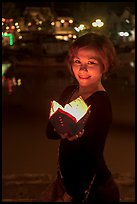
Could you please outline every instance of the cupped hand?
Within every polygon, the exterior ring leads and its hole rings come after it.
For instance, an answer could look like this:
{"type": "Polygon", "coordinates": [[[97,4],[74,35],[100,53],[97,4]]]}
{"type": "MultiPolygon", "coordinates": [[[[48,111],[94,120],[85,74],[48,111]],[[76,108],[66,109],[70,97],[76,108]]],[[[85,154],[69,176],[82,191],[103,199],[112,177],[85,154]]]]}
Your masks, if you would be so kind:
{"type": "MultiPolygon", "coordinates": [[[[82,137],[82,136],[84,133],[84,129],[80,130],[79,132],[76,133],[78,134],[73,135],[68,134],[70,133],[58,133],[61,137],[61,139],[68,139],[70,141],[76,140],[77,139],[81,137],[82,137]]],[[[55,128],[54,131],[56,131],[55,128]]]]}
{"type": "Polygon", "coordinates": [[[84,133],[84,129],[81,130],[76,134],[67,138],[69,141],[72,141],[77,139],[81,137],[82,137],[82,136],[84,133]]]}

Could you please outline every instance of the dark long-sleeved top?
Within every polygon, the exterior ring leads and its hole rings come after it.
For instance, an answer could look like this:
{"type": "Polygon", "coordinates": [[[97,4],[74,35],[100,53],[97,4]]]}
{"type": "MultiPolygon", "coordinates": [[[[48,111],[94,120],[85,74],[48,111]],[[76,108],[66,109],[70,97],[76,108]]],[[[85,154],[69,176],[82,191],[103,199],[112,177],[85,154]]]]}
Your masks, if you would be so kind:
{"type": "MultiPolygon", "coordinates": [[[[66,139],[61,139],[59,147],[59,164],[61,172],[64,178],[64,183],[67,191],[70,196],[76,197],[83,196],[83,192],[87,189],[95,173],[96,173],[96,180],[101,183],[108,177],[111,173],[106,164],[104,158],[103,154],[105,143],[112,120],[112,114],[111,105],[108,93],[105,91],[96,91],[89,97],[85,101],[87,105],[91,105],[91,112],[84,129],[85,130],[83,136],[73,141],[69,141],[66,139]]],[[[66,88],[62,94],[60,98],[59,103],[63,105],[70,102],[70,99],[76,88],[76,85],[73,85],[66,88]]],[[[60,137],[55,131],[50,121],[47,126],[47,137],[50,139],[59,139],[60,137]]]]}

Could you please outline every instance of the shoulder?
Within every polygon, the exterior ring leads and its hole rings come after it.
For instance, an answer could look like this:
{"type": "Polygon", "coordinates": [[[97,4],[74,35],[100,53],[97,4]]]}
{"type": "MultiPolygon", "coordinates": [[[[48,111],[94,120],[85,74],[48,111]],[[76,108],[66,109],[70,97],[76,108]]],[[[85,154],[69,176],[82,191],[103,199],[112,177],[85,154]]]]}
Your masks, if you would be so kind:
{"type": "Polygon", "coordinates": [[[99,114],[101,117],[101,113],[103,115],[107,113],[110,114],[112,114],[111,100],[110,99],[108,92],[104,91],[98,91],[96,92],[90,96],[87,102],[89,106],[90,104],[91,106],[91,111],[92,109],[94,113],[95,112],[99,114]]]}
{"type": "Polygon", "coordinates": [[[100,105],[106,103],[110,103],[110,98],[108,92],[104,91],[96,91],[96,92],[92,94],[89,98],[87,102],[92,103],[94,103],[95,101],[95,103],[100,105]]]}

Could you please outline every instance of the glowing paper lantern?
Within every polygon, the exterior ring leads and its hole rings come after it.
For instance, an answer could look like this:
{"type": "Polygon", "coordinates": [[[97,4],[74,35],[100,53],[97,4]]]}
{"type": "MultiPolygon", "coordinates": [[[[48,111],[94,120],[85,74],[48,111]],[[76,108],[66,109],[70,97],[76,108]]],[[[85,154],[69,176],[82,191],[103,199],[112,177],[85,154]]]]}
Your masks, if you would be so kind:
{"type": "Polygon", "coordinates": [[[82,98],[81,96],[67,104],[63,107],[57,102],[53,100],[52,102],[51,100],[51,105],[50,110],[49,119],[54,127],[55,127],[56,131],[62,133],[68,133],[71,135],[72,135],[76,134],[79,130],[83,129],[87,120],[89,116],[90,110],[90,106],[88,106],[82,98]]]}

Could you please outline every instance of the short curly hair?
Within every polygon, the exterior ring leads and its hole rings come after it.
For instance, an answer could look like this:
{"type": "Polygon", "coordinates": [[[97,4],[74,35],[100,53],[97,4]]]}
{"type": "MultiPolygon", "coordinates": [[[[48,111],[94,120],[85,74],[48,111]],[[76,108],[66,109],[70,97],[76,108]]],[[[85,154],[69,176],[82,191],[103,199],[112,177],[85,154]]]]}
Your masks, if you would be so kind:
{"type": "Polygon", "coordinates": [[[111,40],[106,36],[101,34],[95,33],[88,33],[84,35],[83,35],[75,40],[70,46],[68,52],[68,56],[67,61],[69,70],[73,76],[72,66],[74,57],[76,56],[78,51],[80,48],[91,49],[97,52],[100,58],[101,62],[103,66],[103,72],[104,70],[103,76],[106,77],[107,77],[109,72],[114,68],[116,60],[116,53],[115,48],[111,40]]]}

